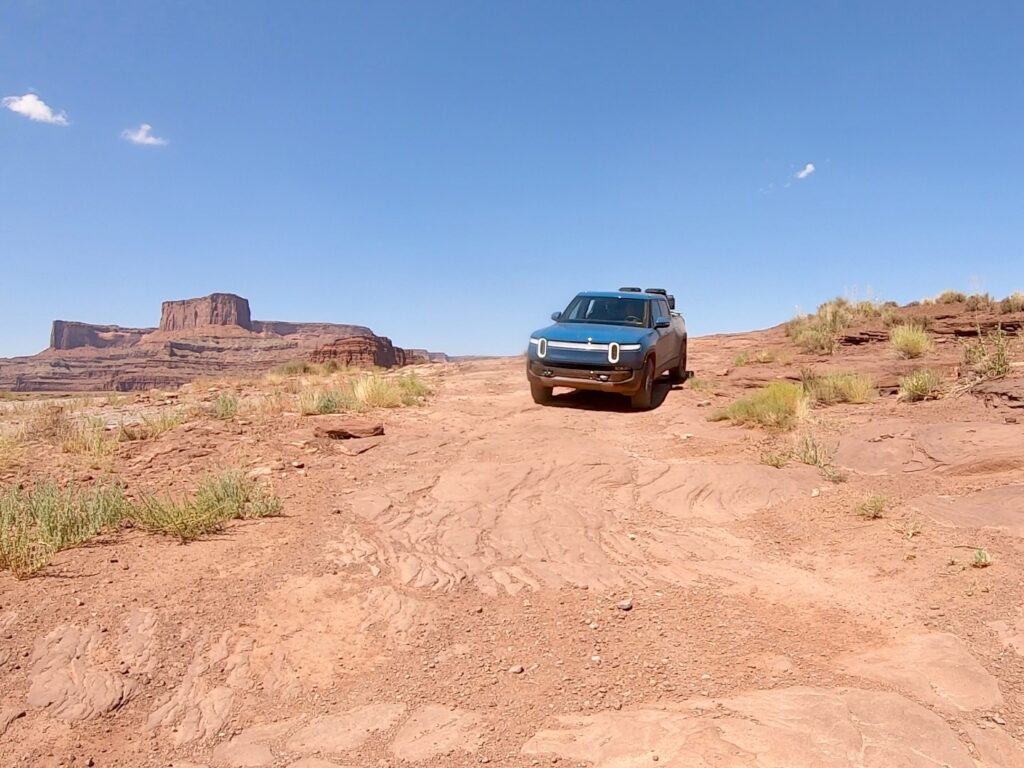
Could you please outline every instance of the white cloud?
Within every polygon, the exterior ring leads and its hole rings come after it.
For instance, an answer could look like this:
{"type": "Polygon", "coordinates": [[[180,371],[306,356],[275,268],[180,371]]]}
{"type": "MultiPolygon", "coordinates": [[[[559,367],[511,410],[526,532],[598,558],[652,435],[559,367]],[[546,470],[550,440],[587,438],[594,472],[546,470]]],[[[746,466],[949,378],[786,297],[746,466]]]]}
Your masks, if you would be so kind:
{"type": "Polygon", "coordinates": [[[812,163],[807,163],[802,169],[795,174],[795,178],[799,180],[806,179],[814,173],[816,169],[815,165],[812,163]]]}
{"type": "Polygon", "coordinates": [[[65,126],[70,124],[64,111],[56,112],[34,93],[28,93],[21,96],[10,96],[2,98],[3,107],[17,114],[23,115],[34,121],[65,126]]]}
{"type": "Polygon", "coordinates": [[[136,130],[125,129],[121,134],[123,138],[137,145],[154,146],[163,146],[168,144],[168,140],[152,135],[152,125],[144,123],[136,130]]]}

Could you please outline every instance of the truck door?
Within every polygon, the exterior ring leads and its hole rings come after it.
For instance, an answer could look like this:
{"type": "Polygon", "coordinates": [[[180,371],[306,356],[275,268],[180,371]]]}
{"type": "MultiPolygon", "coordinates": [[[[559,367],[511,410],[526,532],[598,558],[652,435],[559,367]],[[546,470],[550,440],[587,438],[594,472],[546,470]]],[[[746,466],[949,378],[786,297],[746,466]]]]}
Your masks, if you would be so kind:
{"type": "MultiPolygon", "coordinates": [[[[676,338],[671,325],[657,329],[658,337],[656,345],[656,354],[658,363],[659,373],[676,364],[679,351],[676,338]]],[[[661,317],[671,320],[671,316],[667,300],[660,298],[653,302],[652,311],[655,319],[661,317]]]]}

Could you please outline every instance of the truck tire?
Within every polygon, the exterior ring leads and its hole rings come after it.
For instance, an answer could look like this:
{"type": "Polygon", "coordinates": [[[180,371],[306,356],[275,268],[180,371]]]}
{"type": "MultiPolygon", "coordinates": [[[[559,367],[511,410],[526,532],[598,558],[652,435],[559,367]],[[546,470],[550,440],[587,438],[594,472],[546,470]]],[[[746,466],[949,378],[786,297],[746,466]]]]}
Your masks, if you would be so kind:
{"type": "Polygon", "coordinates": [[[653,402],[654,374],[654,362],[649,358],[645,363],[641,373],[642,381],[640,390],[635,394],[631,396],[631,404],[634,409],[643,410],[649,410],[652,406],[653,402]]]}
{"type": "Polygon", "coordinates": [[[688,377],[687,370],[687,348],[688,344],[687,339],[685,336],[682,342],[679,361],[677,366],[669,370],[670,380],[674,383],[680,383],[685,381],[688,377]]]}
{"type": "Polygon", "coordinates": [[[553,397],[553,389],[537,382],[531,380],[530,385],[531,395],[534,402],[541,405],[549,404],[553,397]]]}

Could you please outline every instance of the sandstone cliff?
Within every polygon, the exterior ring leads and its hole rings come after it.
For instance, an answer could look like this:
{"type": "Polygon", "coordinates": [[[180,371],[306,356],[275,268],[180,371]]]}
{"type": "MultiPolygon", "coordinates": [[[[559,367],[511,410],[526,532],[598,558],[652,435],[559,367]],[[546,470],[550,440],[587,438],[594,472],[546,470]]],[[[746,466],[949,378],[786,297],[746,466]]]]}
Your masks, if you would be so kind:
{"type": "Polygon", "coordinates": [[[310,356],[311,361],[318,362],[335,361],[342,366],[361,367],[393,367],[407,364],[405,350],[394,347],[390,339],[378,336],[339,338],[313,351],[310,356]]]}
{"type": "Polygon", "coordinates": [[[173,387],[199,378],[221,376],[255,376],[283,363],[302,359],[335,360],[344,365],[391,367],[430,360],[436,353],[407,352],[365,326],[327,323],[303,323],[252,320],[247,299],[233,294],[220,293],[200,298],[162,303],[160,328],[129,328],[58,320],[53,323],[50,348],[35,356],[0,360],[0,390],[29,391],[78,391],[131,390],[173,387]]]}
{"type": "Polygon", "coordinates": [[[143,336],[156,330],[152,328],[126,328],[114,325],[95,325],[72,321],[55,320],[52,326],[50,344],[50,348],[56,350],[67,350],[83,347],[101,348],[130,346],[138,342],[143,336]]]}
{"type": "Polygon", "coordinates": [[[251,329],[250,307],[247,300],[237,295],[224,293],[216,293],[200,298],[163,302],[160,323],[160,331],[175,331],[200,328],[207,326],[237,326],[247,330],[251,329]]]}

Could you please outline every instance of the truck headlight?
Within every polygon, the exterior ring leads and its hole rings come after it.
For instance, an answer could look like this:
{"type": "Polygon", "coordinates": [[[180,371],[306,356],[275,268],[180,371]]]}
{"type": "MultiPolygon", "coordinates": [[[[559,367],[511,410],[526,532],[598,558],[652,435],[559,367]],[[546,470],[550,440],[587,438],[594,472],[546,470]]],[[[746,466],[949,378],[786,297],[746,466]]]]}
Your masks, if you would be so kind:
{"type": "Polygon", "coordinates": [[[618,362],[620,354],[620,345],[615,342],[611,342],[608,347],[608,352],[607,357],[609,363],[614,364],[618,362]]]}

